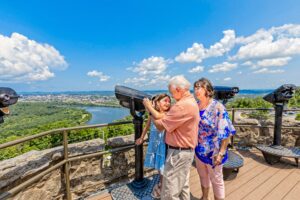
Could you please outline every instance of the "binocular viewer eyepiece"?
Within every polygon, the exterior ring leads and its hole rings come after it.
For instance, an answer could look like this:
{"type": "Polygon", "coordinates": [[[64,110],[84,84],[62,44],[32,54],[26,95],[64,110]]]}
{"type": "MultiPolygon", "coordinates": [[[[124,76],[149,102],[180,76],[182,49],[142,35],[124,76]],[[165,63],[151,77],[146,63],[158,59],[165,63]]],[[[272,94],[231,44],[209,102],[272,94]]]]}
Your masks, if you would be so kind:
{"type": "Polygon", "coordinates": [[[239,92],[239,88],[237,87],[218,86],[215,86],[214,89],[214,98],[217,100],[222,100],[224,104],[225,102],[226,104],[227,100],[232,98],[239,92]]]}
{"type": "Polygon", "coordinates": [[[150,100],[152,96],[148,94],[141,91],[136,90],[128,87],[122,86],[118,86],[118,84],[115,88],[115,93],[116,97],[119,101],[121,106],[128,108],[132,111],[142,112],[145,111],[145,108],[143,104],[143,99],[145,98],[149,98],[150,100]]]}
{"type": "Polygon", "coordinates": [[[290,98],[292,98],[295,92],[296,88],[297,87],[293,84],[284,84],[272,92],[264,96],[263,99],[273,104],[280,103],[286,103],[288,102],[290,98]]]}
{"type": "Polygon", "coordinates": [[[9,114],[9,110],[8,108],[9,106],[14,104],[17,103],[19,97],[15,91],[13,89],[5,87],[0,87],[0,123],[2,123],[4,122],[3,117],[4,115],[9,114]]]}

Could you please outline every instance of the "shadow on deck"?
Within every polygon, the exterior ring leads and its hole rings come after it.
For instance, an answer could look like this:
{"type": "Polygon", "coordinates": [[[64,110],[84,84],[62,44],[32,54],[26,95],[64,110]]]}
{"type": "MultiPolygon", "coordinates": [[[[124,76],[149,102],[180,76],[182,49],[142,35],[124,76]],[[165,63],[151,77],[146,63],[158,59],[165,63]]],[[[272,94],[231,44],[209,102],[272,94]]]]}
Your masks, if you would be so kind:
{"type": "MultiPolygon", "coordinates": [[[[237,175],[232,174],[225,182],[226,198],[228,200],[258,200],[262,199],[267,200],[298,200],[300,193],[300,169],[295,166],[293,159],[282,159],[281,162],[274,165],[270,165],[266,163],[262,155],[258,150],[253,149],[249,151],[238,151],[244,158],[245,163],[237,175]]],[[[192,165],[190,177],[191,200],[199,200],[202,194],[200,187],[200,183],[196,168],[192,165]]],[[[107,192],[91,196],[86,200],[111,200],[110,192],[107,192]]],[[[213,199],[213,194],[210,190],[210,198],[213,199]]]]}

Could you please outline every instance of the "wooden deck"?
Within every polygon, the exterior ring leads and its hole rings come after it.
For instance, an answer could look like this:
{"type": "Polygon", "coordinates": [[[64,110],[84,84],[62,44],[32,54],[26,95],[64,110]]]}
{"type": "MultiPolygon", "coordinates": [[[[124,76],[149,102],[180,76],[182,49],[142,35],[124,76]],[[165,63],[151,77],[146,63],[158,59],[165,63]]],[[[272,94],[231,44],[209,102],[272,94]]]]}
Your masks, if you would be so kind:
{"type": "MultiPolygon", "coordinates": [[[[235,178],[233,174],[225,183],[226,197],[227,200],[258,200],[262,199],[267,200],[300,200],[300,169],[295,166],[295,161],[291,159],[283,159],[281,162],[271,166],[265,162],[261,153],[257,150],[253,150],[249,151],[238,151],[244,158],[245,164],[235,178]]],[[[191,191],[191,200],[199,200],[202,194],[201,192],[199,178],[194,165],[191,169],[190,181],[191,191]]],[[[109,193],[98,195],[86,199],[90,200],[111,200],[111,197],[109,193]]],[[[211,190],[210,197],[213,200],[213,194],[211,190]]]]}

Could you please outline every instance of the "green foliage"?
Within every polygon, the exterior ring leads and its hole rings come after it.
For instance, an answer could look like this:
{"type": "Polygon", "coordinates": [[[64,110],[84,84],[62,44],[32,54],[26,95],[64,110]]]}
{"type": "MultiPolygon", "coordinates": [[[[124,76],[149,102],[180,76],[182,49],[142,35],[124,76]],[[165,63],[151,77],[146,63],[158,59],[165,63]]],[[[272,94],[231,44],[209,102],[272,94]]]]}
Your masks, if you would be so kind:
{"type": "MultiPolygon", "coordinates": [[[[6,118],[4,123],[0,127],[0,144],[4,143],[46,131],[66,127],[72,127],[85,124],[91,117],[91,114],[82,109],[77,108],[68,104],[51,102],[51,103],[36,102],[32,103],[26,102],[19,102],[11,107],[11,114],[6,118]]],[[[62,145],[63,138],[62,134],[56,133],[58,134],[49,135],[14,146],[0,150],[0,160],[11,158],[32,150],[41,150],[57,146],[62,145]]],[[[122,125],[99,128],[71,131],[68,135],[68,139],[69,143],[72,143],[99,138],[106,140],[107,138],[122,135],[132,134],[134,131],[132,124],[125,124],[127,125],[122,125]]],[[[131,121],[133,117],[129,116],[119,121],[131,121]]]]}
{"type": "Polygon", "coordinates": [[[266,101],[261,97],[257,97],[255,98],[238,98],[233,101],[228,103],[226,107],[229,108],[271,108],[273,107],[272,104],[266,101]]]}
{"type": "MultiPolygon", "coordinates": [[[[272,108],[273,106],[272,104],[266,101],[261,97],[257,97],[255,98],[238,98],[233,101],[228,103],[227,107],[230,108],[272,108]]],[[[270,112],[266,111],[253,111],[248,114],[248,117],[257,119],[261,119],[265,120],[268,119],[269,115],[267,114],[270,112]]]]}
{"type": "Polygon", "coordinates": [[[300,113],[298,114],[297,114],[295,119],[300,121],[300,113]]]}
{"type": "MultiPolygon", "coordinates": [[[[105,132],[106,138],[109,138],[119,136],[129,135],[133,133],[134,133],[134,128],[133,124],[125,124],[127,125],[112,126],[106,127],[104,128],[105,132]]],[[[128,116],[122,119],[118,120],[117,120],[114,122],[130,121],[132,121],[132,116],[128,116]]]]}
{"type": "MultiPolygon", "coordinates": [[[[20,102],[15,105],[11,107],[11,115],[6,117],[5,121],[0,127],[0,143],[4,143],[18,139],[27,136],[35,134],[54,129],[65,127],[76,126],[84,123],[91,118],[89,113],[82,109],[74,108],[67,107],[61,104],[56,106],[54,103],[28,103],[20,102]]],[[[51,135],[45,136],[41,138],[26,142],[22,144],[0,150],[0,160],[10,158],[22,154],[31,150],[40,150],[56,146],[62,144],[62,135],[58,134],[51,135]]]]}
{"type": "Polygon", "coordinates": [[[297,88],[295,92],[295,96],[294,94],[293,98],[290,99],[289,102],[288,106],[291,108],[300,108],[300,88],[297,88]]]}

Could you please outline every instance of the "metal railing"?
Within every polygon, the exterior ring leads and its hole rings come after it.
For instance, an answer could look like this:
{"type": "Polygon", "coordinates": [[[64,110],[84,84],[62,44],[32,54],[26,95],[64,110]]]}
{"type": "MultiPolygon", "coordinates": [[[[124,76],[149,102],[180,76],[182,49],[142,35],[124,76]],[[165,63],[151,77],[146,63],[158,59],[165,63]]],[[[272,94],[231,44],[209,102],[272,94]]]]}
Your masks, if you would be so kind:
{"type": "MultiPolygon", "coordinates": [[[[236,111],[274,111],[274,108],[230,108],[232,109],[227,109],[228,112],[232,111],[231,112],[232,118],[232,122],[235,128],[236,127],[240,127],[257,128],[274,128],[274,126],[270,126],[256,125],[250,125],[244,124],[246,125],[241,124],[237,124],[235,120],[235,115],[236,111]]],[[[285,129],[291,129],[300,130],[300,126],[283,126],[280,128],[285,129]]],[[[292,111],[296,112],[300,112],[300,109],[285,109],[284,112],[292,111]]],[[[233,143],[233,140],[232,141],[233,143]]]]}
{"type": "MultiPolygon", "coordinates": [[[[50,135],[57,134],[63,134],[63,159],[59,162],[45,170],[43,170],[38,174],[27,180],[15,187],[0,195],[0,199],[5,199],[11,197],[15,195],[23,189],[31,185],[52,171],[59,168],[63,166],[64,170],[66,190],[66,198],[70,200],[72,199],[71,195],[70,184],[70,162],[77,161],[85,159],[103,155],[105,154],[118,152],[128,150],[136,146],[132,144],[121,147],[99,152],[80,155],[69,157],[68,150],[68,131],[98,128],[110,126],[114,126],[128,124],[132,123],[132,121],[124,121],[126,122],[121,122],[102,124],[90,125],[65,128],[56,129],[44,132],[13,141],[2,144],[0,144],[0,150],[9,147],[29,141],[35,139],[50,135]]],[[[232,113],[232,121],[235,127],[240,127],[263,128],[273,128],[273,126],[246,125],[236,124],[235,121],[235,111],[243,111],[266,110],[270,111],[274,109],[261,108],[257,109],[253,108],[234,108],[227,110],[232,113]]],[[[300,129],[300,127],[281,127],[284,129],[300,129]]],[[[296,109],[289,109],[283,111],[291,111],[300,112],[300,110],[296,109]]]]}

